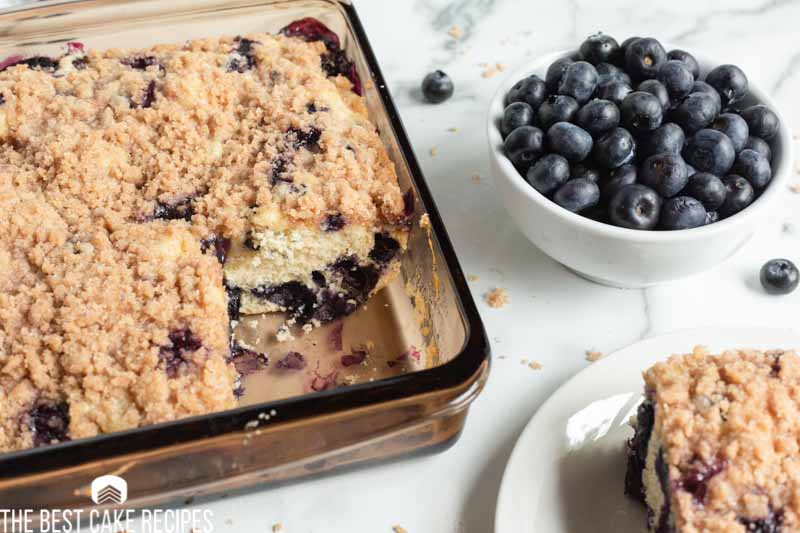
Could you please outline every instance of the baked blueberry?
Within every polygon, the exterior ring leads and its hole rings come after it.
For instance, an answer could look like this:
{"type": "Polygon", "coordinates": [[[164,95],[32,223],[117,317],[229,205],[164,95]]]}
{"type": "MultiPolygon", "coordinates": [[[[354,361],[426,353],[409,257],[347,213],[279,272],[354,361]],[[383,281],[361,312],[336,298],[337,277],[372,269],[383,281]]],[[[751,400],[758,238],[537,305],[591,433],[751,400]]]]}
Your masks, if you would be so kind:
{"type": "Polygon", "coordinates": [[[598,82],[598,87],[611,82],[614,81],[622,82],[628,85],[632,83],[630,76],[618,67],[610,63],[599,63],[595,65],[599,77],[598,82]]]}
{"type": "Polygon", "coordinates": [[[749,136],[749,129],[745,120],[739,115],[731,113],[723,113],[717,117],[711,126],[712,128],[720,131],[728,136],[731,140],[737,153],[744,149],[749,136]]]}
{"type": "Polygon", "coordinates": [[[691,134],[701,129],[709,127],[713,123],[717,116],[719,111],[716,103],[712,95],[702,92],[692,93],[680,102],[673,110],[670,114],[671,120],[683,128],[687,134],[691,134]]]}
{"type": "Polygon", "coordinates": [[[714,211],[723,205],[726,197],[727,189],[720,178],[712,174],[704,172],[699,172],[690,176],[687,184],[681,194],[695,198],[703,204],[707,211],[714,211]]]}
{"type": "Polygon", "coordinates": [[[723,109],[735,103],[742,99],[748,93],[748,79],[742,70],[738,67],[734,65],[726,64],[717,67],[710,71],[706,77],[706,82],[717,90],[721,98],[723,109]]]}
{"type": "Polygon", "coordinates": [[[600,172],[596,169],[592,167],[586,165],[582,163],[577,163],[570,166],[570,179],[584,178],[594,182],[598,182],[600,178],[600,172]]]}
{"type": "Polygon", "coordinates": [[[736,155],[732,141],[720,131],[712,129],[701,129],[689,139],[683,153],[684,159],[698,171],[711,173],[720,176],[726,175],[733,165],[736,155]]]}
{"type": "Polygon", "coordinates": [[[631,164],[625,164],[610,171],[599,179],[598,184],[601,194],[601,200],[607,201],[614,197],[617,191],[626,186],[636,183],[637,179],[637,169],[635,165],[631,164]]]}
{"type": "Polygon", "coordinates": [[[770,510],[769,514],[763,518],[747,518],[741,517],[737,519],[745,528],[745,533],[781,533],[783,522],[783,513],[770,510]]]}
{"type": "Polygon", "coordinates": [[[736,175],[729,175],[721,179],[727,190],[725,201],[721,207],[717,210],[722,218],[727,218],[741,211],[747,207],[754,201],[755,195],[752,185],[743,177],[736,175]]]}
{"type": "Polygon", "coordinates": [[[626,96],[632,92],[633,90],[629,84],[618,81],[611,81],[599,86],[597,90],[597,97],[600,99],[607,100],[612,102],[619,107],[626,96]]]}
{"type": "Polygon", "coordinates": [[[575,99],[569,96],[561,95],[550,95],[541,105],[538,110],[536,122],[545,130],[557,122],[567,122],[571,121],[579,109],[579,105],[575,99]]]}
{"type": "Polygon", "coordinates": [[[626,129],[617,127],[608,132],[599,138],[595,144],[592,155],[595,163],[603,169],[613,169],[631,161],[634,158],[636,150],[636,144],[632,135],[626,129]]]}
{"type": "Polygon", "coordinates": [[[660,126],[663,118],[663,110],[660,102],[657,97],[647,92],[641,91],[634,91],[626,96],[620,107],[622,125],[635,134],[639,134],[654,130],[660,126]]]}
{"type": "Polygon", "coordinates": [[[720,112],[722,108],[722,103],[721,98],[719,94],[716,89],[704,81],[696,80],[692,86],[691,93],[695,93],[699,92],[704,93],[710,95],[714,99],[716,106],[716,113],[720,112]]]}
{"type": "Polygon", "coordinates": [[[670,198],[678,193],[686,186],[688,179],[687,170],[683,158],[678,154],[670,152],[665,152],[649,156],[641,165],[638,178],[639,182],[655,190],[661,195],[666,198],[670,198]]]}
{"type": "Polygon", "coordinates": [[[666,52],[663,47],[656,39],[650,38],[641,38],[633,41],[626,46],[625,55],[625,63],[627,72],[636,80],[655,78],[661,65],[666,61],[666,52]]]}
{"type": "Polygon", "coordinates": [[[732,172],[747,179],[756,191],[764,189],[772,179],[772,173],[770,163],[762,154],[753,150],[745,149],[738,154],[732,168],[732,172]]]}
{"type": "Polygon", "coordinates": [[[662,207],[658,227],[662,230],[677,230],[688,229],[702,226],[706,224],[706,210],[700,201],[688,196],[678,196],[665,201],[662,207]]]}
{"type": "Polygon", "coordinates": [[[544,195],[550,195],[558,189],[570,179],[571,174],[569,162],[563,156],[551,153],[543,156],[529,169],[526,175],[526,179],[532,187],[544,195]]]}
{"type": "Polygon", "coordinates": [[[27,423],[32,435],[34,447],[69,441],[69,426],[70,422],[69,407],[66,402],[51,403],[40,401],[27,413],[27,423]]]}
{"type": "Polygon", "coordinates": [[[800,281],[800,274],[796,265],[791,261],[787,259],[772,259],[762,266],[760,273],[760,282],[768,294],[788,294],[796,290],[800,281]]]}
{"type": "Polygon", "coordinates": [[[506,105],[516,102],[524,102],[528,104],[535,110],[539,107],[546,97],[547,93],[545,82],[538,76],[532,75],[517,82],[509,91],[506,97],[506,105]]]}
{"type": "Polygon", "coordinates": [[[577,213],[581,212],[598,204],[600,195],[598,185],[590,180],[581,178],[568,181],[557,190],[553,198],[555,203],[568,210],[577,213]]]}
{"type": "Polygon", "coordinates": [[[762,154],[767,160],[771,162],[772,158],[772,152],[769,143],[758,137],[749,136],[744,148],[753,150],[758,152],[762,154]]]}
{"type": "Polygon", "coordinates": [[[765,105],[755,105],[742,110],[741,115],[748,125],[750,134],[768,141],[772,139],[777,133],[779,129],[779,120],[776,114],[765,105]]]}
{"type": "Polygon", "coordinates": [[[426,100],[432,103],[441,103],[453,96],[454,88],[453,82],[447,74],[440,70],[437,70],[426,75],[422,82],[421,87],[422,93],[426,100]]]}
{"type": "Polygon", "coordinates": [[[647,230],[654,229],[659,220],[662,202],[661,197],[651,188],[638,184],[631,184],[621,188],[615,193],[610,202],[609,207],[610,220],[614,225],[630,229],[647,230]]]}
{"type": "Polygon", "coordinates": [[[579,47],[579,51],[584,60],[594,65],[615,60],[619,52],[619,44],[614,38],[599,31],[585,40],[579,47]]]}
{"type": "Polygon", "coordinates": [[[517,101],[510,104],[505,108],[501,124],[501,132],[504,138],[515,129],[522,126],[529,126],[534,124],[535,116],[534,109],[528,103],[517,101]]]}
{"type": "Polygon", "coordinates": [[[610,101],[598,99],[593,99],[580,108],[575,117],[575,123],[595,137],[604,133],[619,125],[620,117],[620,113],[618,107],[610,101]]]}
{"type": "Polygon", "coordinates": [[[540,157],[543,152],[543,132],[538,128],[531,126],[523,126],[512,131],[506,138],[504,144],[506,152],[510,160],[519,171],[524,174],[531,165],[540,157]]]}
{"type": "Polygon", "coordinates": [[[564,57],[557,60],[551,64],[546,72],[545,79],[546,87],[549,93],[556,93],[560,84],[562,78],[567,68],[575,60],[570,57],[564,57]]]}
{"type": "Polygon", "coordinates": [[[379,264],[386,265],[395,257],[400,250],[400,244],[387,233],[374,233],[374,244],[368,255],[370,259],[379,264]]]}
{"type": "Polygon", "coordinates": [[[571,162],[579,162],[585,159],[591,151],[593,146],[593,141],[591,136],[588,132],[573,124],[566,122],[558,122],[550,127],[547,131],[547,145],[551,151],[561,155],[571,162]]]}
{"type": "Polygon", "coordinates": [[[684,62],[679,60],[667,60],[659,69],[657,79],[666,87],[670,100],[677,101],[689,95],[694,81],[694,76],[684,62]]]}
{"type": "Polygon", "coordinates": [[[668,51],[667,56],[668,60],[676,60],[683,63],[695,79],[699,78],[700,71],[699,64],[693,55],[685,51],[678,49],[668,51]]]}
{"type": "Polygon", "coordinates": [[[597,87],[599,77],[597,71],[593,65],[585,61],[576,61],[568,65],[561,78],[558,89],[559,94],[573,97],[579,103],[583,103],[589,100],[597,87]]]}
{"type": "Polygon", "coordinates": [[[670,98],[666,88],[658,79],[649,79],[643,81],[638,85],[637,90],[649,93],[655,96],[659,101],[665,113],[670,108],[670,98]]]}
{"type": "Polygon", "coordinates": [[[641,154],[647,156],[665,152],[671,152],[680,154],[683,149],[685,142],[685,135],[682,129],[677,125],[673,123],[665,123],[648,134],[643,143],[641,154]]]}

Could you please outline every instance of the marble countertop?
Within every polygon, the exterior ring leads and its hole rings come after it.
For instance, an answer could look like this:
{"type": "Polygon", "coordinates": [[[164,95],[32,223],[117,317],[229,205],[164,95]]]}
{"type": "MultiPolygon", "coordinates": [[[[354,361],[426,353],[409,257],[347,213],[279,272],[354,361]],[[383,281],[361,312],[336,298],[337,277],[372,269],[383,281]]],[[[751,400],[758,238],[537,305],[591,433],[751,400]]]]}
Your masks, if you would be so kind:
{"type": "Polygon", "coordinates": [[[516,228],[497,199],[488,163],[484,124],[489,99],[507,72],[492,73],[486,66],[500,63],[510,70],[547,51],[575,45],[599,29],[622,40],[632,34],[647,35],[742,66],[750,78],[771,93],[793,123],[800,117],[800,106],[794,101],[800,93],[800,45],[796,38],[796,21],[800,19],[800,2],[789,0],[751,1],[675,0],[667,3],[636,0],[568,0],[563,2],[492,0],[356,0],[356,4],[466,274],[478,277],[470,284],[488,330],[495,359],[487,387],[472,407],[462,438],[447,452],[196,504],[214,510],[216,531],[268,531],[272,524],[281,523],[286,533],[391,533],[394,523],[413,533],[486,533],[493,530],[495,503],[503,470],[516,438],[538,407],[557,387],[587,365],[585,350],[607,353],[648,336],[694,326],[743,324],[796,327],[800,309],[800,291],[788,297],[769,297],[758,288],[758,269],[769,258],[785,256],[800,261],[800,195],[787,192],[782,205],[743,251],[717,269],[688,280],[645,290],[620,290],[595,285],[573,275],[532,246],[516,228]],[[421,102],[418,87],[424,74],[440,67],[453,78],[457,89],[452,100],[437,106],[421,102]],[[481,296],[494,286],[507,289],[510,301],[504,308],[490,309],[481,296]],[[535,371],[519,363],[523,359],[540,361],[544,368],[535,371]],[[454,24],[464,31],[458,40],[447,33],[454,24]]]}

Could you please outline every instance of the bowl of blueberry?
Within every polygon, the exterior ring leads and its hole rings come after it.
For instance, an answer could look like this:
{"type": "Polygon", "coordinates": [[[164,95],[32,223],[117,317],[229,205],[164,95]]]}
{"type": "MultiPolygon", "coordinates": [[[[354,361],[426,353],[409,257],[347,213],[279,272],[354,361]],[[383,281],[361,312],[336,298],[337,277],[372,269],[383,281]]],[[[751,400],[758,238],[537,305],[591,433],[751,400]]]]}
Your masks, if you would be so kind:
{"type": "Polygon", "coordinates": [[[792,145],[787,125],[772,100],[756,87],[741,68],[662,44],[654,38],[633,37],[620,42],[600,32],[587,38],[578,49],[550,54],[513,73],[501,86],[491,103],[488,124],[491,167],[503,202],[523,233],[548,255],[589,280],[618,287],[643,287],[682,278],[712,268],[734,254],[752,237],[760,221],[784,192],[790,176],[792,145]]]}

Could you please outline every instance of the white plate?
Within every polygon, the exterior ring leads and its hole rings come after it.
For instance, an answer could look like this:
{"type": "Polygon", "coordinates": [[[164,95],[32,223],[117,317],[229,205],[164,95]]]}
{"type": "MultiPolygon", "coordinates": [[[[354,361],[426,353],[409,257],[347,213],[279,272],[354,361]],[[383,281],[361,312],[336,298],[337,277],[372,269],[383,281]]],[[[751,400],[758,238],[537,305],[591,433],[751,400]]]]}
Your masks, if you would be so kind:
{"type": "Polygon", "coordinates": [[[623,533],[644,531],[645,513],[641,507],[623,495],[625,465],[624,444],[633,432],[627,423],[639,402],[643,384],[641,374],[643,370],[674,353],[687,353],[697,344],[707,345],[714,353],[728,348],[800,349],[800,333],[796,331],[753,327],[726,327],[687,330],[647,339],[620,350],[589,366],[557,390],[538,410],[521,435],[510,457],[500,489],[495,521],[495,533],[623,533]]]}

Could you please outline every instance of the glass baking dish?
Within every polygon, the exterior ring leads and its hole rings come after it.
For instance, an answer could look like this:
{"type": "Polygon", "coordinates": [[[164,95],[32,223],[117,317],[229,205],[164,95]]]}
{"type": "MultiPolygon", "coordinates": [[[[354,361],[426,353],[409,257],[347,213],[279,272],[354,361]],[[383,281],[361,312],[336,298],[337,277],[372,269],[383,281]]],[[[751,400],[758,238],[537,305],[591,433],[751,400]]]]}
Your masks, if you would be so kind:
{"type": "MultiPolygon", "coordinates": [[[[13,453],[0,455],[0,507],[10,509],[83,508],[92,505],[89,496],[92,479],[110,473],[124,477],[130,489],[125,508],[150,507],[181,499],[262,484],[299,478],[345,466],[417,452],[442,450],[458,438],[469,407],[486,381],[489,365],[489,347],[483,326],[452,248],[356,12],[350,2],[329,0],[197,0],[164,2],[160,0],[83,0],[74,2],[45,2],[0,13],[0,55],[58,55],[69,41],[80,41],[90,48],[141,47],[196,38],[244,34],[255,31],[275,32],[296,19],[315,16],[338,34],[349,58],[355,62],[369,112],[397,169],[402,189],[412,191],[415,209],[407,254],[403,256],[401,277],[340,324],[333,324],[278,347],[265,341],[258,347],[266,351],[300,349],[313,355],[312,363],[321,376],[337,370],[336,355],[326,348],[331,328],[342,327],[347,346],[367,346],[372,362],[348,373],[343,386],[318,392],[304,380],[278,380],[269,370],[248,376],[239,409],[13,453]]],[[[256,316],[241,323],[236,334],[253,339],[276,327],[275,316],[256,316]]]]}

